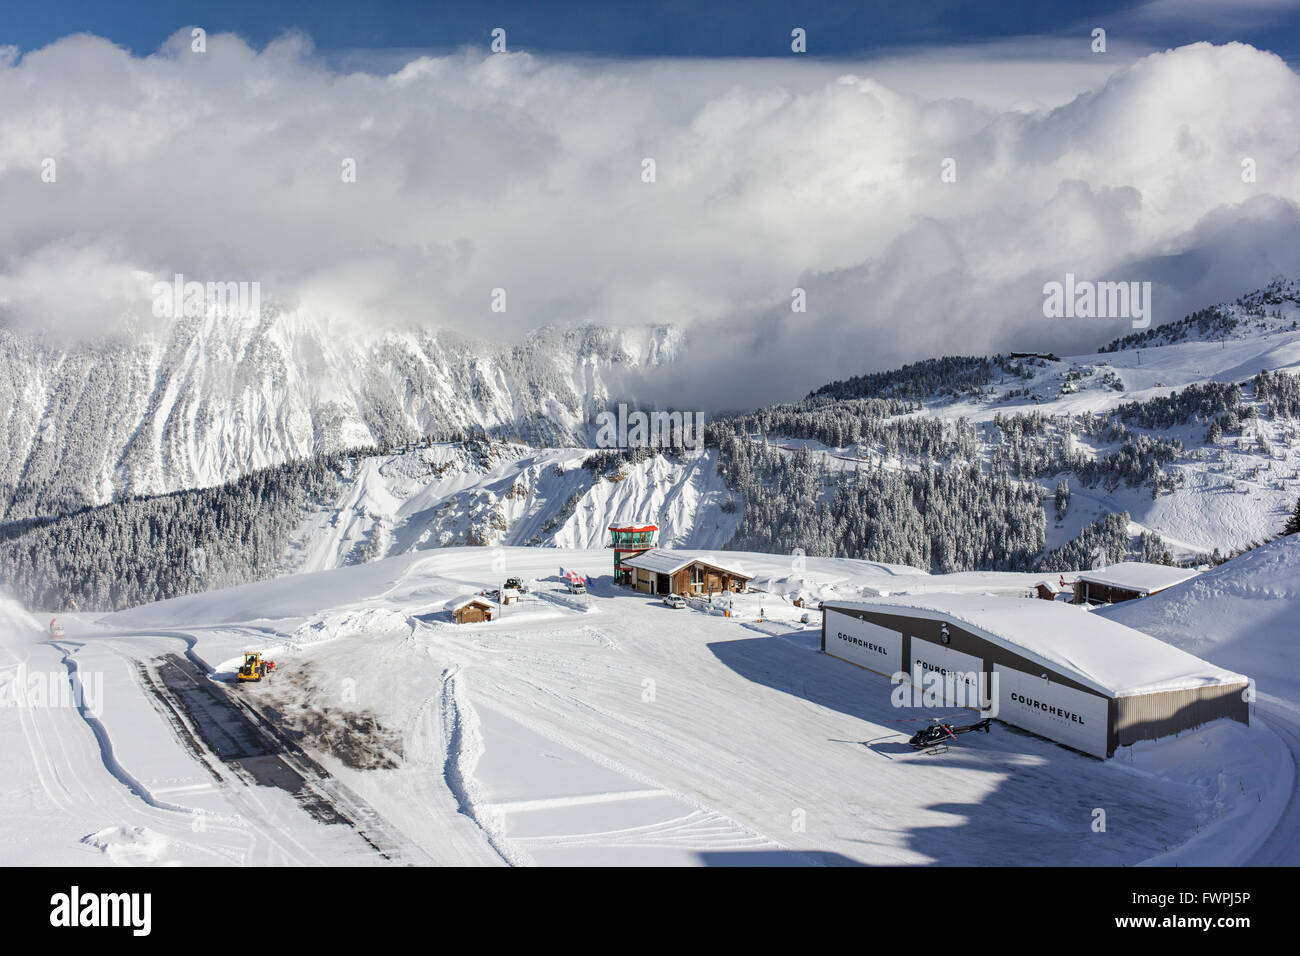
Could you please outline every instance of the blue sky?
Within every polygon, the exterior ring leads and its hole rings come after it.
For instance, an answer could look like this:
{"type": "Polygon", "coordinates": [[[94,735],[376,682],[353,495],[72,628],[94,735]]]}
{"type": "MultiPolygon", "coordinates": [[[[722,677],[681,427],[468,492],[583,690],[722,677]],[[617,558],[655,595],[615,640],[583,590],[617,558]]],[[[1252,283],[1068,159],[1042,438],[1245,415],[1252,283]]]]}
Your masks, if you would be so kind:
{"type": "Polygon", "coordinates": [[[141,55],[152,52],[179,27],[197,23],[210,32],[233,31],[259,47],[289,28],[303,30],[322,53],[362,49],[448,48],[487,44],[492,27],[506,27],[512,47],[533,51],[622,56],[788,56],[791,26],[807,29],[810,55],[843,56],[911,47],[944,46],[1070,33],[1100,25],[1129,44],[1161,49],[1199,40],[1240,40],[1274,51],[1293,63],[1300,54],[1300,19],[1291,0],[1074,0],[1070,2],[938,0],[822,0],[816,2],[673,0],[649,3],[548,0],[473,0],[469,2],[421,2],[413,0],[361,3],[332,0],[180,0],[176,2],[114,2],[110,0],[3,0],[0,4],[0,42],[28,51],[75,32],[92,32],[141,55]]]}

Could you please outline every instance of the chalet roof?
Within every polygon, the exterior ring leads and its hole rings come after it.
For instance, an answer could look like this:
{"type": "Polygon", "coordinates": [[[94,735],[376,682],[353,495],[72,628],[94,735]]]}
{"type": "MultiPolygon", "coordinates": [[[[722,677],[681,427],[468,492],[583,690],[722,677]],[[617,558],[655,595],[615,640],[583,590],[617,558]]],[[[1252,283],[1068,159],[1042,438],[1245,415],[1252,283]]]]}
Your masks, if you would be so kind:
{"type": "Polygon", "coordinates": [[[1090,583],[1142,593],[1151,593],[1173,586],[1196,576],[1198,572],[1192,569],[1140,562],[1126,562],[1099,569],[1080,572],[1077,576],[1077,581],[1090,583]]]}
{"type": "Polygon", "coordinates": [[[471,595],[450,601],[445,605],[445,609],[453,613],[462,609],[472,604],[476,604],[489,610],[493,609],[493,604],[481,596],[477,595],[471,595]]]}
{"type": "Polygon", "coordinates": [[[712,556],[655,548],[638,555],[623,559],[622,566],[636,568],[654,573],[673,574],[693,564],[699,564],[744,580],[751,580],[754,576],[733,565],[716,560],[712,556]]]}
{"type": "Polygon", "coordinates": [[[1054,594],[1071,593],[1073,589],[1073,585],[1071,582],[1061,583],[1060,579],[1053,580],[1053,579],[1044,578],[1035,582],[1035,587],[1044,587],[1054,594]]]}

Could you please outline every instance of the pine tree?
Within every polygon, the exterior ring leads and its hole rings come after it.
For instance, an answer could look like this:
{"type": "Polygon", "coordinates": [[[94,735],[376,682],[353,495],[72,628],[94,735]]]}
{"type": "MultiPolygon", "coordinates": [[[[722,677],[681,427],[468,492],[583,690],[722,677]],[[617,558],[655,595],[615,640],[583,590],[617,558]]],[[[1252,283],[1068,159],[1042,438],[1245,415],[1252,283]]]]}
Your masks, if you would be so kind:
{"type": "Polygon", "coordinates": [[[1300,499],[1298,499],[1295,509],[1292,514],[1282,532],[1283,535],[1291,535],[1300,532],[1300,499]]]}

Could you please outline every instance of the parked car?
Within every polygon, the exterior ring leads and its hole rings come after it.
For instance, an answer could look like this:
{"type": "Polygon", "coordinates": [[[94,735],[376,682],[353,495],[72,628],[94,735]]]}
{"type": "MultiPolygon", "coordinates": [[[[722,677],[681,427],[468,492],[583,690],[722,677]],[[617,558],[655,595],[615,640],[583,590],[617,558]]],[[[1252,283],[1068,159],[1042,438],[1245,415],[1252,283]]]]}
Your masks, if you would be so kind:
{"type": "Polygon", "coordinates": [[[513,589],[522,594],[528,593],[528,589],[519,577],[511,577],[506,580],[505,585],[506,589],[513,589]]]}
{"type": "Polygon", "coordinates": [[[686,608],[686,600],[680,595],[676,594],[670,594],[663,597],[663,603],[668,606],[677,609],[686,608]]]}
{"type": "Polygon", "coordinates": [[[567,589],[570,593],[579,594],[586,594],[587,590],[584,583],[570,580],[566,582],[567,589]]]}

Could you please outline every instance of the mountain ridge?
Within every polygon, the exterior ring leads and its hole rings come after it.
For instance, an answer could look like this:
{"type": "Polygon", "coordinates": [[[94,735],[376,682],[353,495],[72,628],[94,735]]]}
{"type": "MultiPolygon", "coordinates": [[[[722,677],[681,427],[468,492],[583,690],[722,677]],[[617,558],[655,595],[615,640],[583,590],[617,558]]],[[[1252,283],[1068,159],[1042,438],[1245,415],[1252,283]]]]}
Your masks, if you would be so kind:
{"type": "Polygon", "coordinates": [[[164,326],[141,326],[134,341],[124,333],[90,342],[60,344],[49,337],[0,328],[0,398],[11,411],[0,423],[0,519],[7,521],[60,514],[121,498],[217,485],[258,468],[360,446],[381,446],[428,435],[487,430],[545,445],[586,444],[590,413],[635,388],[637,375],[674,359],[684,344],[679,328],[543,327],[521,342],[490,342],[447,331],[386,329],[369,332],[267,307],[256,321],[232,317],[183,318],[164,326]]]}

